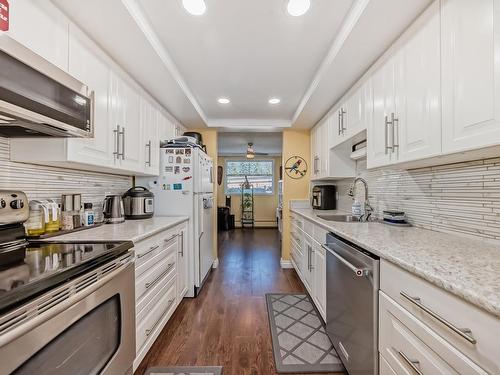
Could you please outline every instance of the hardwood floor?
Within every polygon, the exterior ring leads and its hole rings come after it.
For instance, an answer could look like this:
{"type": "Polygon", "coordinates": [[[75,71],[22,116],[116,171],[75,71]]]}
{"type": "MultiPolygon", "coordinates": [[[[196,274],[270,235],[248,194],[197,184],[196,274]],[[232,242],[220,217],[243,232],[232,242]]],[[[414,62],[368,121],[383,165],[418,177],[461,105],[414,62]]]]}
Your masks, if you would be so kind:
{"type": "Polygon", "coordinates": [[[266,308],[265,294],[272,292],[304,292],[304,287],[293,269],[284,270],[280,268],[280,245],[277,229],[239,229],[219,234],[219,268],[212,272],[198,297],[193,299],[185,298],[176,311],[137,370],[135,375],[142,375],[148,367],[175,365],[224,365],[223,375],[262,374],[276,375],[266,308]]]}

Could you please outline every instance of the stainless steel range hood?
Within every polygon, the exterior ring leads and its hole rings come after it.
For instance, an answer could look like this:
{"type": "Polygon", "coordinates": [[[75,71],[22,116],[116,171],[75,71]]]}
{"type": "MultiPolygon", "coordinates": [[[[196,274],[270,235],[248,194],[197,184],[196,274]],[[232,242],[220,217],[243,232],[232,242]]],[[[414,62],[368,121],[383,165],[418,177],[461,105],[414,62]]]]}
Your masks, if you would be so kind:
{"type": "Polygon", "coordinates": [[[0,35],[0,136],[7,137],[93,137],[94,131],[93,117],[94,105],[94,96],[87,86],[56,66],[30,50],[7,35],[0,35]]]}

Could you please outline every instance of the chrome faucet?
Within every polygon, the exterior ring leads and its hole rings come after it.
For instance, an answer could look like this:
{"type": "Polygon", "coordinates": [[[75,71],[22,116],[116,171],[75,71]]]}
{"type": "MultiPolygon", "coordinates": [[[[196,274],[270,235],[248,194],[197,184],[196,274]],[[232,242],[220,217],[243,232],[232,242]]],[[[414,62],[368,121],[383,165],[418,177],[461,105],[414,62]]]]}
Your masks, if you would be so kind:
{"type": "Polygon", "coordinates": [[[370,203],[369,200],[368,184],[365,179],[364,179],[360,177],[356,177],[353,182],[350,189],[348,194],[354,199],[355,199],[356,193],[356,188],[357,182],[362,182],[364,186],[365,192],[364,209],[364,213],[365,214],[360,217],[360,221],[369,221],[370,218],[373,212],[373,208],[370,203]]]}

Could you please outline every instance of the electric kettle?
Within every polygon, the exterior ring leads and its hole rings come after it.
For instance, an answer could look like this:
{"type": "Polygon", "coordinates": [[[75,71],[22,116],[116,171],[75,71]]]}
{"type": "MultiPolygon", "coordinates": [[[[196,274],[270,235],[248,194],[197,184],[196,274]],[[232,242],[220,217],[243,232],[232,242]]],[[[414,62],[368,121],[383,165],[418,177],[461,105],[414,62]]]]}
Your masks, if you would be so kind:
{"type": "Polygon", "coordinates": [[[121,195],[109,195],[105,197],[103,211],[104,217],[106,223],[120,223],[125,221],[123,200],[121,195]]]}

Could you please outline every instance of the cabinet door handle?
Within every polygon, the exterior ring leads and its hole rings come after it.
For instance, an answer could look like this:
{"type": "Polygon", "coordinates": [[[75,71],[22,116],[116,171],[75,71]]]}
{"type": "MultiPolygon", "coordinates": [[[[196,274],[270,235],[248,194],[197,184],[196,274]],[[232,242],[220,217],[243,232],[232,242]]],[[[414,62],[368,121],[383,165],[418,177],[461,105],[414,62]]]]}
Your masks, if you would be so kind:
{"type": "Polygon", "coordinates": [[[123,128],[121,133],[122,137],[122,149],[121,154],[122,160],[125,160],[125,128],[123,128]]]}
{"type": "Polygon", "coordinates": [[[166,270],[164,271],[152,281],[147,283],[145,283],[145,288],[148,289],[156,284],[170,271],[175,264],[175,262],[173,262],[168,264],[166,270]]]}
{"type": "Polygon", "coordinates": [[[342,127],[341,123],[342,121],[342,114],[340,109],[338,112],[338,135],[341,135],[342,131],[342,127]]]}
{"type": "Polygon", "coordinates": [[[341,132],[343,136],[344,134],[344,133],[347,129],[344,125],[344,115],[347,113],[342,107],[340,111],[341,115],[341,132]]]}
{"type": "Polygon", "coordinates": [[[310,247],[310,270],[311,272],[314,268],[314,266],[312,262],[313,259],[312,258],[314,252],[314,248],[312,247],[310,247]]]}
{"type": "Polygon", "coordinates": [[[164,239],[164,242],[167,243],[178,236],[178,234],[175,234],[170,237],[166,239],[164,239]]]}
{"type": "MultiPolygon", "coordinates": [[[[145,331],[146,336],[148,336],[151,334],[162,319],[163,318],[163,314],[153,325],[153,326],[145,331]]],[[[166,309],[167,311],[175,300],[175,298],[171,298],[167,303],[167,307],[166,309]]]]}
{"type": "Polygon", "coordinates": [[[159,245],[155,245],[155,246],[150,247],[148,251],[144,253],[140,254],[137,255],[137,259],[138,257],[139,259],[147,255],[155,250],[159,248],[159,245]]]}
{"type": "Polygon", "coordinates": [[[387,155],[389,150],[391,150],[392,153],[392,148],[389,144],[388,138],[389,134],[389,126],[392,125],[392,122],[390,122],[387,115],[385,117],[385,154],[387,155]]]}
{"type": "Polygon", "coordinates": [[[395,149],[399,147],[399,119],[395,117],[395,114],[393,113],[391,114],[392,130],[392,150],[393,154],[396,150],[395,149]],[[397,137],[396,134],[396,125],[397,127],[397,137]],[[396,141],[396,140],[398,140],[397,144],[396,141]]]}
{"type": "Polygon", "coordinates": [[[146,145],[147,150],[148,148],[148,160],[145,162],[146,166],[152,167],[151,166],[151,152],[152,142],[150,139],[146,145]]]}
{"type": "Polygon", "coordinates": [[[116,159],[118,159],[120,155],[119,150],[119,141],[120,129],[120,125],[118,125],[117,124],[116,129],[113,130],[115,141],[114,150],[113,154],[116,159]]]}
{"type": "Polygon", "coordinates": [[[182,256],[180,257],[184,257],[184,247],[183,249],[184,241],[184,233],[182,230],[179,235],[180,239],[180,251],[178,253],[182,256]]]}
{"type": "Polygon", "coordinates": [[[410,302],[418,307],[435,319],[437,320],[448,328],[467,341],[472,344],[476,344],[477,342],[472,336],[472,331],[468,328],[459,328],[438,314],[433,311],[422,303],[420,297],[413,297],[401,290],[400,295],[410,302]]]}
{"type": "Polygon", "coordinates": [[[423,375],[423,374],[417,366],[420,362],[416,360],[412,360],[402,351],[398,351],[398,353],[401,357],[414,372],[418,375],[423,375]]]}

